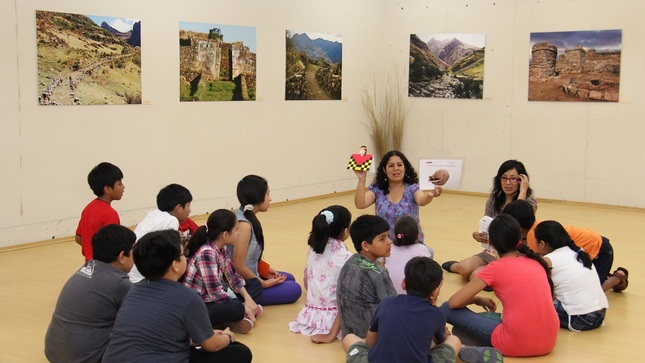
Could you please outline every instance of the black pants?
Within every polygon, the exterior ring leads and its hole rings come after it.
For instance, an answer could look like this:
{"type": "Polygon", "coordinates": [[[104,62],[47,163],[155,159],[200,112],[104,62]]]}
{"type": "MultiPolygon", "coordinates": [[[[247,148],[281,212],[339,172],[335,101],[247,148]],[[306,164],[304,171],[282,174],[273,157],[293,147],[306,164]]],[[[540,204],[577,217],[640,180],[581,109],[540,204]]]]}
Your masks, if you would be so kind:
{"type": "Polygon", "coordinates": [[[233,299],[217,303],[206,303],[207,310],[212,326],[215,327],[223,323],[239,321],[245,317],[245,307],[242,301],[235,299],[233,299]]]}
{"type": "Polygon", "coordinates": [[[199,349],[191,348],[189,363],[217,363],[221,362],[232,363],[250,363],[252,359],[252,354],[249,348],[243,344],[238,342],[233,342],[228,346],[216,352],[209,352],[199,349]]]}
{"type": "Polygon", "coordinates": [[[601,284],[606,280],[610,273],[613,264],[614,256],[613,252],[613,248],[609,241],[606,237],[602,236],[602,242],[601,247],[597,256],[592,262],[597,272],[601,284]]]}

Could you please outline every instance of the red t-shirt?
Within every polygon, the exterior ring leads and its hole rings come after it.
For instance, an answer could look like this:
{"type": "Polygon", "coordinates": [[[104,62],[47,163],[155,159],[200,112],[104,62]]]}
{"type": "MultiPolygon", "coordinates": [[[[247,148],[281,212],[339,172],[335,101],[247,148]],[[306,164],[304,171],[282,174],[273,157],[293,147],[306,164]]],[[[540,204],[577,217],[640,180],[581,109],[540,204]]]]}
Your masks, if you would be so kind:
{"type": "Polygon", "coordinates": [[[120,224],[120,220],[117,212],[111,207],[110,203],[97,198],[92,201],[86,206],[82,212],[76,232],[76,235],[80,236],[82,252],[86,261],[93,259],[92,243],[91,243],[93,235],[102,227],[109,224],[120,224]]]}
{"type": "Polygon", "coordinates": [[[499,350],[503,355],[515,357],[538,356],[548,354],[555,346],[559,329],[559,319],[554,308],[550,289],[545,270],[537,261],[524,256],[518,257],[503,257],[486,265],[477,275],[491,287],[503,305],[502,322],[494,329],[491,339],[493,346],[499,350]]]}
{"type": "Polygon", "coordinates": [[[199,227],[191,218],[187,218],[185,221],[179,224],[179,231],[184,241],[188,242],[188,241],[198,228],[199,227]]]}

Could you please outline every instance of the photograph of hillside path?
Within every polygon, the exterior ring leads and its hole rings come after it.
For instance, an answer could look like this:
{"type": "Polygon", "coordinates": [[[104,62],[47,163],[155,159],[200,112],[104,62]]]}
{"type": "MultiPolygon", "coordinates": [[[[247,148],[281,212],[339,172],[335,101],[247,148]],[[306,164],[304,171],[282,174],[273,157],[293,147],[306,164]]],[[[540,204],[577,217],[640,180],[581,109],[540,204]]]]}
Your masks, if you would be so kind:
{"type": "Polygon", "coordinates": [[[197,101],[256,101],[256,28],[252,27],[188,22],[180,22],[179,28],[180,64],[180,102],[197,101]]]}
{"type": "Polygon", "coordinates": [[[451,98],[470,99],[482,99],[483,93],[485,42],[485,34],[471,33],[440,34],[428,33],[426,34],[410,34],[409,83],[408,96],[415,97],[451,98]]]}
{"type": "Polygon", "coordinates": [[[302,32],[286,30],[286,67],[285,100],[340,100],[342,95],[342,36],[322,33],[302,32]]]}
{"type": "Polygon", "coordinates": [[[141,21],[130,19],[41,11],[36,11],[37,60],[38,66],[38,101],[40,105],[78,105],[141,104],[141,21]]]}
{"type": "Polygon", "coordinates": [[[620,69],[622,34],[622,30],[602,30],[598,31],[578,31],[531,33],[530,37],[529,82],[528,101],[604,102],[619,102],[620,69]]]}

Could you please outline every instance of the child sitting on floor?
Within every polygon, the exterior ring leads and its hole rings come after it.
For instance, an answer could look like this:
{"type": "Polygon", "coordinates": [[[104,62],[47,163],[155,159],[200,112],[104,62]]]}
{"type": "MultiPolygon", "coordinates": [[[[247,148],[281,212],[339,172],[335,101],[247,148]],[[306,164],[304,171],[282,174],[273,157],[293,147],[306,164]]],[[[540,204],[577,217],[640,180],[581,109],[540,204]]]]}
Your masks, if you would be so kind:
{"type": "Polygon", "coordinates": [[[220,209],[212,212],[207,221],[206,225],[199,227],[191,238],[186,247],[189,252],[187,270],[183,281],[184,285],[196,290],[201,296],[207,307],[211,323],[214,328],[226,323],[234,332],[245,334],[249,332],[253,327],[261,308],[253,300],[244,287],[246,282],[235,270],[232,263],[224,247],[232,245],[236,242],[239,234],[237,217],[230,210],[220,209]],[[229,288],[241,297],[243,301],[230,297],[227,292],[229,288]]]}
{"type": "Polygon", "coordinates": [[[382,299],[372,320],[365,341],[353,334],[347,335],[343,340],[343,345],[347,353],[347,363],[398,363],[455,362],[457,353],[463,362],[483,362],[498,363],[503,361],[503,357],[496,349],[489,347],[462,347],[459,338],[450,334],[447,329],[445,315],[435,304],[443,282],[442,269],[436,262],[427,257],[414,257],[405,265],[405,278],[402,284],[407,293],[382,299]]]}
{"type": "Polygon", "coordinates": [[[542,255],[551,269],[555,297],[554,304],[560,320],[560,326],[575,332],[598,328],[604,321],[608,300],[599,283],[597,274],[589,256],[583,249],[576,245],[561,224],[555,221],[542,221],[535,229],[535,237],[537,241],[537,252],[542,255]]]}
{"type": "Polygon", "coordinates": [[[388,270],[393,283],[394,287],[398,294],[405,294],[405,290],[401,287],[404,275],[404,268],[407,262],[414,257],[419,256],[423,256],[432,258],[431,252],[425,244],[417,242],[419,234],[416,221],[411,216],[405,216],[397,221],[394,230],[395,237],[390,256],[385,259],[385,265],[388,270]]]}
{"type": "Polygon", "coordinates": [[[297,316],[295,320],[289,323],[289,328],[293,332],[311,336],[312,341],[316,343],[330,343],[340,337],[340,324],[336,296],[338,277],[343,266],[351,254],[347,249],[343,242],[349,235],[349,227],[351,220],[351,214],[344,206],[334,205],[324,209],[314,217],[308,241],[309,249],[304,277],[305,287],[307,291],[307,299],[304,306],[297,316]]]}

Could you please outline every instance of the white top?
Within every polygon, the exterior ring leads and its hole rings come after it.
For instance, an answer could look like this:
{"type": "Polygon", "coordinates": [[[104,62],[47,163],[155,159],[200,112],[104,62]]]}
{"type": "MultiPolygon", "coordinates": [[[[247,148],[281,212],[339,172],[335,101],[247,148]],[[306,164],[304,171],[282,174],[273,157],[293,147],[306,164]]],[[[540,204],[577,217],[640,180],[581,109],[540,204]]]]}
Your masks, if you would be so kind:
{"type": "Polygon", "coordinates": [[[590,269],[586,268],[577,259],[577,254],[567,246],[555,250],[544,256],[551,260],[552,266],[552,278],[555,288],[555,297],[561,302],[564,309],[569,315],[581,315],[597,311],[608,306],[608,302],[599,280],[594,266],[590,269]]]}
{"type": "MultiPolygon", "coordinates": [[[[179,230],[179,222],[176,217],[172,216],[167,212],[161,211],[158,208],[147,213],[143,220],[138,224],[134,230],[137,242],[142,236],[150,232],[172,229],[170,230],[179,230]]],[[[128,275],[133,284],[145,278],[139,273],[139,272],[135,264],[128,275]]]]}
{"type": "Polygon", "coordinates": [[[402,289],[401,284],[404,278],[404,268],[408,261],[414,257],[421,256],[428,257],[432,257],[430,251],[426,245],[422,243],[416,243],[412,245],[400,246],[392,245],[390,256],[385,258],[385,265],[389,272],[389,274],[395,289],[398,294],[406,294],[405,290],[402,289]]]}

